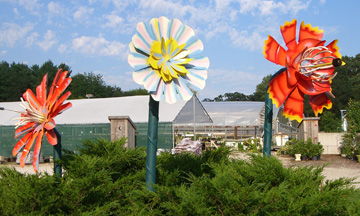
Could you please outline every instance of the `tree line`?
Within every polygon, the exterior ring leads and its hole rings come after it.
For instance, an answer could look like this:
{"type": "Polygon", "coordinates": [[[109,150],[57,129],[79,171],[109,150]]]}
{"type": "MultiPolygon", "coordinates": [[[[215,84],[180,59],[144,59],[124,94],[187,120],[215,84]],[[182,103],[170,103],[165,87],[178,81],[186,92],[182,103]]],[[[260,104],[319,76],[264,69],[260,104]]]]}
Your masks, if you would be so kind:
{"type": "Polygon", "coordinates": [[[0,102],[19,101],[23,93],[28,89],[35,90],[42,80],[43,76],[48,73],[49,80],[48,86],[50,86],[53,78],[60,67],[61,69],[69,71],[69,75],[72,79],[72,83],[68,88],[72,93],[69,99],[79,99],[86,98],[86,94],[91,94],[96,98],[116,97],[138,95],[149,95],[146,90],[141,88],[127,91],[123,91],[120,87],[116,86],[107,85],[100,74],[96,74],[92,72],[72,75],[72,70],[67,64],[54,65],[52,61],[49,60],[40,66],[35,64],[35,65],[30,66],[20,63],[9,63],[3,60],[0,64],[0,102]]]}

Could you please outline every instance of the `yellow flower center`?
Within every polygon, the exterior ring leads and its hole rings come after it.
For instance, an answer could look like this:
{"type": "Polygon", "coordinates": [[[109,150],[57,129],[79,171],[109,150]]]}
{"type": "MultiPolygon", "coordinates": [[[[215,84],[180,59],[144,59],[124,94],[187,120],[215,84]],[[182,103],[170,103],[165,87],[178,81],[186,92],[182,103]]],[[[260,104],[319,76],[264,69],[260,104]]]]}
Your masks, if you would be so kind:
{"type": "Polygon", "coordinates": [[[150,55],[148,59],[149,64],[155,71],[165,82],[172,81],[173,78],[178,78],[180,74],[180,76],[184,76],[188,71],[184,65],[188,63],[194,59],[187,58],[189,51],[184,48],[186,44],[178,45],[178,43],[175,39],[171,38],[165,41],[163,37],[160,43],[159,41],[154,41],[151,47],[150,55]]]}

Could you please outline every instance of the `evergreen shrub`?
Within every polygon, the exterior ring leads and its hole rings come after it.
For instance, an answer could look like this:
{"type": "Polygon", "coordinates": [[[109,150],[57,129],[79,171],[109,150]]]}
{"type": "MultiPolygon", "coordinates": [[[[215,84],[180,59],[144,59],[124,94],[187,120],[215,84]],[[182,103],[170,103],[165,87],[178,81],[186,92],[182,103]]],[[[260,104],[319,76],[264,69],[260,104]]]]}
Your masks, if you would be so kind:
{"type": "Polygon", "coordinates": [[[173,155],[165,153],[157,157],[157,183],[154,188],[156,192],[149,192],[145,186],[145,170],[146,152],[144,148],[134,149],[128,149],[123,147],[125,139],[114,142],[103,140],[86,140],[78,155],[67,151],[63,156],[62,163],[64,170],[64,174],[62,178],[46,174],[38,174],[34,175],[18,173],[15,169],[5,168],[0,168],[0,215],[360,215],[360,191],[350,186],[351,179],[340,179],[332,181],[325,181],[322,172],[323,168],[308,167],[286,168],[274,157],[269,158],[255,155],[245,160],[236,160],[227,158],[230,150],[224,147],[206,152],[201,156],[186,154],[173,155]]]}

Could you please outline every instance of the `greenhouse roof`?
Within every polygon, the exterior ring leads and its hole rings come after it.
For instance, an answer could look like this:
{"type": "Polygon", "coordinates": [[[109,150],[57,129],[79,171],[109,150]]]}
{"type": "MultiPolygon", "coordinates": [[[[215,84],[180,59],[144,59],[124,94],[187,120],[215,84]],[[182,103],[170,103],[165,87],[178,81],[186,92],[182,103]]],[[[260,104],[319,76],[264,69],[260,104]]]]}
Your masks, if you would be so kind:
{"type": "Polygon", "coordinates": [[[262,126],[264,123],[264,117],[265,103],[263,102],[238,101],[227,102],[201,102],[207,112],[210,116],[213,121],[213,125],[224,126],[262,126]]]}
{"type": "MultiPolygon", "coordinates": [[[[129,116],[133,122],[148,122],[148,112],[149,96],[130,96],[128,97],[104,98],[81,99],[75,100],[68,100],[72,103],[72,107],[55,118],[56,124],[84,124],[109,123],[108,116],[129,116]]],[[[188,107],[193,107],[193,103],[195,102],[195,108],[202,107],[196,97],[196,100],[191,99],[188,101],[184,101],[180,100],[174,104],[169,104],[163,101],[160,102],[159,109],[159,122],[172,122],[176,120],[183,122],[189,121],[193,122],[193,112],[187,110],[189,109],[182,109],[188,107]]],[[[0,125],[15,125],[17,121],[12,120],[20,116],[18,113],[8,111],[0,111],[0,125]]],[[[23,110],[20,106],[20,102],[0,102],[0,107],[13,110],[23,110]]],[[[203,122],[211,123],[211,120],[205,110],[197,110],[196,119],[203,122]]]]}

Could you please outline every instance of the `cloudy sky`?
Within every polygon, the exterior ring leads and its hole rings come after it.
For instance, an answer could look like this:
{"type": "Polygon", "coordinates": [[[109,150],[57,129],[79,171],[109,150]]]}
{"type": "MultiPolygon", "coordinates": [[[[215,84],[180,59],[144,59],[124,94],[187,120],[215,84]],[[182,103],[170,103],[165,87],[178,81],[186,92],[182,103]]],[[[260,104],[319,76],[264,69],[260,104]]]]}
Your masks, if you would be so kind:
{"type": "Polygon", "coordinates": [[[283,44],[279,28],[285,21],[298,20],[298,27],[302,20],[324,30],[324,39],[330,42],[335,39],[339,39],[338,45],[342,55],[353,56],[360,53],[360,15],[359,11],[360,1],[356,0],[337,1],[333,0],[283,0],[279,1],[267,0],[179,0],[175,1],[163,0],[119,0],[57,1],[19,0],[0,0],[0,61],[23,63],[30,65],[36,64],[40,65],[49,59],[58,65],[63,62],[71,67],[73,74],[87,72],[92,72],[102,75],[106,83],[110,85],[116,85],[126,90],[142,87],[132,80],[132,69],[127,62],[127,57],[129,53],[128,45],[136,30],[136,23],[141,22],[147,22],[154,17],[166,16],[170,19],[177,18],[194,29],[197,36],[203,41],[204,51],[210,60],[210,65],[206,87],[199,94],[200,98],[212,98],[227,92],[239,92],[251,95],[264,76],[275,73],[280,67],[269,62],[263,58],[262,49],[267,35],[272,35],[279,43],[283,44]]]}

